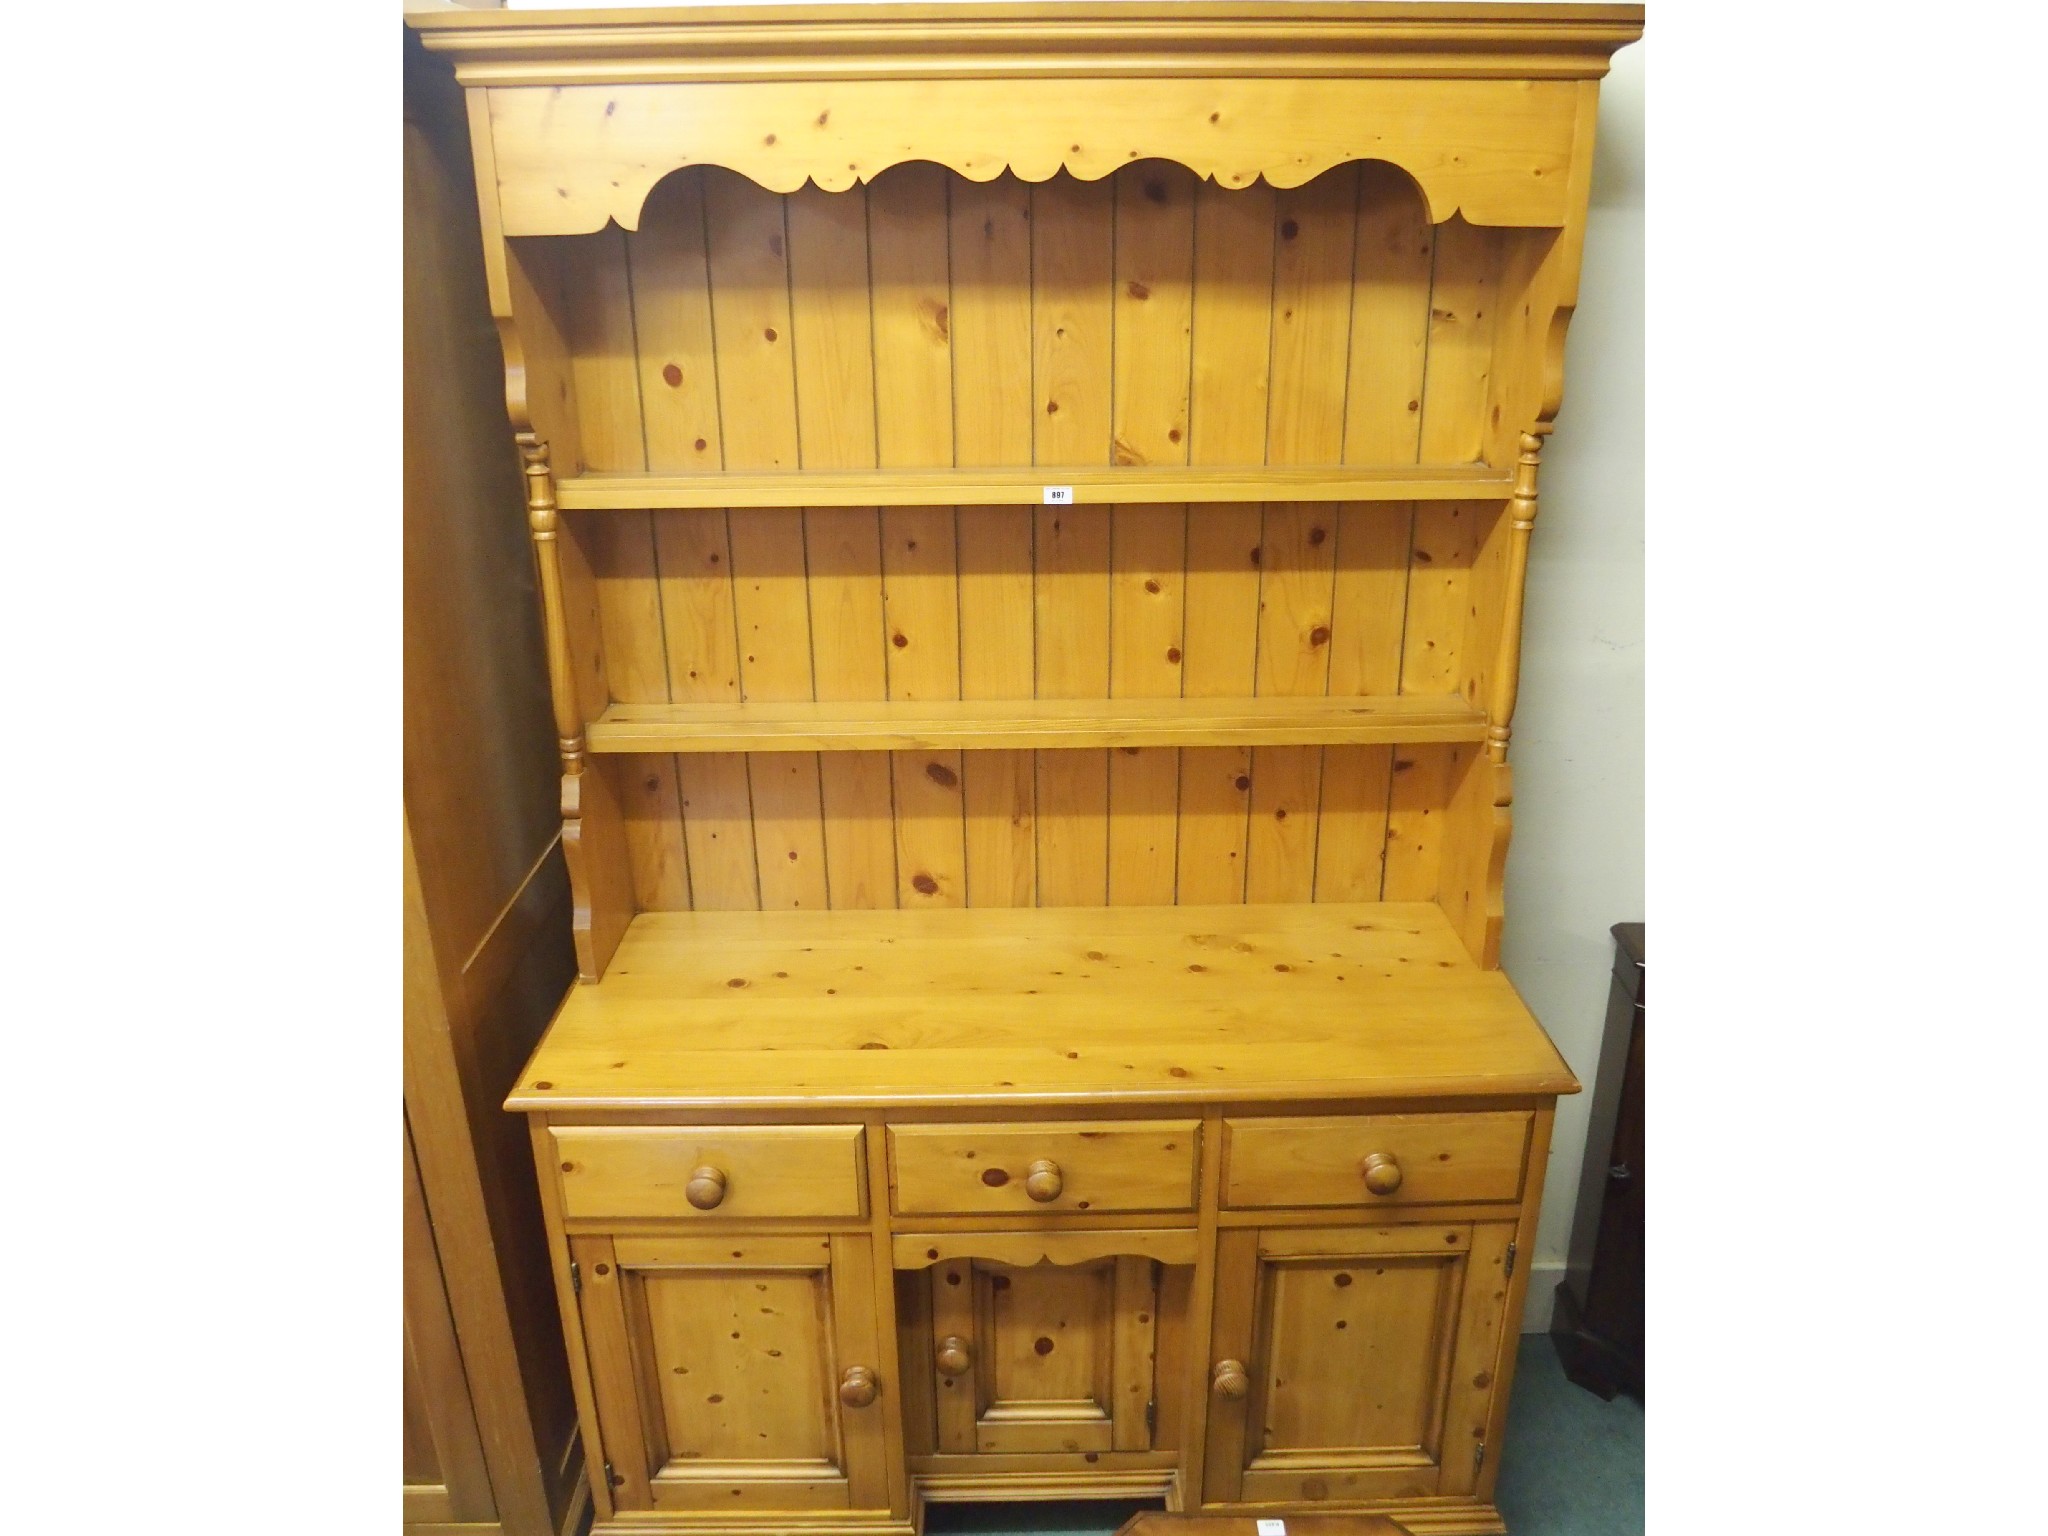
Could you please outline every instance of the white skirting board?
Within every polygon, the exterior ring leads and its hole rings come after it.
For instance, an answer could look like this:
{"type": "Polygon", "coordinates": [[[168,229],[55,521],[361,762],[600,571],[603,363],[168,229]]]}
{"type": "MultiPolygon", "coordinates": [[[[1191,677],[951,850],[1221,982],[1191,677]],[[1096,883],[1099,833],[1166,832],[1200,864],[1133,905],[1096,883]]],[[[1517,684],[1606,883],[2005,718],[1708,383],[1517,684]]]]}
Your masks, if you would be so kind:
{"type": "Polygon", "coordinates": [[[1523,1334],[1548,1332],[1552,1319],[1555,1289],[1564,1279],[1565,1265],[1563,1261],[1532,1264],[1526,1296],[1521,1325],[1523,1334]]]}

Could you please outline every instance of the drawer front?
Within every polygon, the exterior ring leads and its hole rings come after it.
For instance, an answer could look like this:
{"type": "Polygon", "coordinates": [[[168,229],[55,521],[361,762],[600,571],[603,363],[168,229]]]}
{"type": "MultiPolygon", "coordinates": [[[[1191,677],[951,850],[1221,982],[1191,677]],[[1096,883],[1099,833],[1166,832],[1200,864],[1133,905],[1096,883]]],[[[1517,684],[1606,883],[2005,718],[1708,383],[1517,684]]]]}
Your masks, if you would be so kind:
{"type": "Polygon", "coordinates": [[[1193,1210],[1199,1121],[1171,1121],[909,1126],[890,1128],[895,1210],[908,1214],[1013,1214],[1034,1212],[1120,1212],[1193,1210]]]}
{"type": "Polygon", "coordinates": [[[770,1217],[858,1217],[866,1214],[863,1127],[855,1126],[689,1127],[555,1127],[551,1131],[566,1218],[662,1218],[724,1220],[770,1217]]]}
{"type": "Polygon", "coordinates": [[[1517,1200],[1520,1194],[1531,1118],[1528,1112],[1227,1119],[1223,1204],[1234,1207],[1296,1207],[1398,1205],[1517,1200]]]}

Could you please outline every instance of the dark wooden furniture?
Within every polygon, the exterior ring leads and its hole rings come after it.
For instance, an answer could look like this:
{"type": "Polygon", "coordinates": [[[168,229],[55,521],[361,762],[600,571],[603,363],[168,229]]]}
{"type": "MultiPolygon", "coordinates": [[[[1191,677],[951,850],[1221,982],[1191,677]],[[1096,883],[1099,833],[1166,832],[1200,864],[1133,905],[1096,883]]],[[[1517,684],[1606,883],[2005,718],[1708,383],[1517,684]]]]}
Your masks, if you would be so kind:
{"type": "Polygon", "coordinates": [[[1569,1379],[1607,1400],[1623,1389],[1640,1397],[1643,1390],[1644,1259],[1643,1238],[1643,1114],[1644,924],[1627,922],[1613,927],[1617,948],[1566,1276],[1557,1288],[1551,1333],[1569,1379]]]}
{"type": "Polygon", "coordinates": [[[541,635],[519,469],[504,439],[502,378],[488,302],[463,98],[447,72],[408,35],[404,80],[403,831],[404,1366],[402,1400],[403,1530],[410,1536],[552,1536],[577,1530],[589,1507],[566,1355],[555,1319],[543,1223],[524,1133],[496,1107],[575,973],[541,635]]]}

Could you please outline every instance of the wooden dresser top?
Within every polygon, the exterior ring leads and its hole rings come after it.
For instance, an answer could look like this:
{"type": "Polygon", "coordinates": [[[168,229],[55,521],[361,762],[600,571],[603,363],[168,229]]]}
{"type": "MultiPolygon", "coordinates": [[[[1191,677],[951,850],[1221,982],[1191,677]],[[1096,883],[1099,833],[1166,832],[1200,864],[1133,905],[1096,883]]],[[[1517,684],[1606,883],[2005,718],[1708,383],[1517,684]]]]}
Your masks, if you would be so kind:
{"type": "Polygon", "coordinates": [[[1503,974],[1473,966],[1439,909],[1428,903],[1096,909],[645,913],[633,922],[602,982],[574,988],[506,1104],[515,1111],[1205,1102],[1571,1093],[1578,1083],[1503,974]]]}

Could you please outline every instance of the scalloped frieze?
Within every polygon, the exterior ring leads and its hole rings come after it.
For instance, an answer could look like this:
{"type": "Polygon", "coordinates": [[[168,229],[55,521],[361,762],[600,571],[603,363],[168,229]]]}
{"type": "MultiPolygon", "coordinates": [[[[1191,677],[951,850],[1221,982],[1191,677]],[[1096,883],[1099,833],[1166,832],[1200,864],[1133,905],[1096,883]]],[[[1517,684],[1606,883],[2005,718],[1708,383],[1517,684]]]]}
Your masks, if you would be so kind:
{"type": "Polygon", "coordinates": [[[665,175],[693,165],[722,165],[775,192],[794,192],[809,182],[838,192],[911,160],[935,161],[974,181],[990,181],[1008,170],[1029,183],[1046,181],[1063,170],[1083,180],[1097,180],[1130,162],[1155,158],[1177,162],[1225,187],[1297,187],[1339,164],[1366,159],[1389,161],[1415,179],[1436,224],[1460,212],[1471,224],[1562,228],[1571,216],[1568,174],[1581,93],[1577,83],[1558,80],[1232,79],[803,81],[489,88],[488,104],[503,232],[511,237],[592,233],[611,223],[636,230],[649,192],[665,175]]]}

